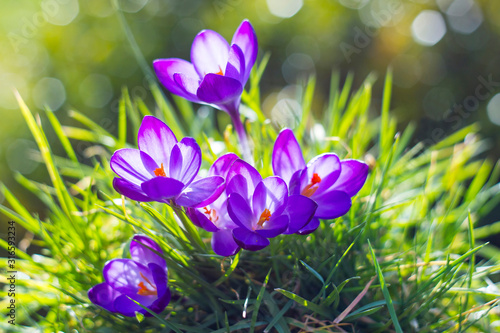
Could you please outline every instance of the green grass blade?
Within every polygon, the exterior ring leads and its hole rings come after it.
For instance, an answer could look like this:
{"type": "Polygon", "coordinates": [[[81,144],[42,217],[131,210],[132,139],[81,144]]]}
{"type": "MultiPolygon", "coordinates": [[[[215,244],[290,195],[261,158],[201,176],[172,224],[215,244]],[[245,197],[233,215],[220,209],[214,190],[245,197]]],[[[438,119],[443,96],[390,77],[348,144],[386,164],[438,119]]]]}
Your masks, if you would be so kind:
{"type": "Polygon", "coordinates": [[[259,312],[259,309],[262,302],[264,293],[271,273],[271,269],[270,269],[258,294],[255,305],[254,306],[252,316],[250,329],[250,333],[253,333],[255,329],[259,312]]]}
{"type": "Polygon", "coordinates": [[[310,310],[314,313],[317,313],[328,318],[332,317],[328,310],[323,308],[318,305],[303,298],[289,291],[279,288],[277,288],[274,290],[282,294],[286,297],[294,301],[310,310]]]}
{"type": "Polygon", "coordinates": [[[73,162],[78,163],[78,160],[74,150],[68,138],[64,132],[63,128],[57,118],[54,114],[50,109],[47,108],[45,109],[47,117],[49,120],[53,128],[68,156],[73,162]]]}
{"type": "Polygon", "coordinates": [[[368,243],[370,251],[375,268],[375,270],[378,276],[382,292],[386,301],[386,304],[388,308],[394,327],[397,333],[403,333],[403,332],[399,323],[397,315],[393,305],[392,299],[386,285],[383,274],[381,270],[379,265],[372,247],[368,239],[368,243]]]}
{"type": "Polygon", "coordinates": [[[22,99],[20,95],[16,91],[16,97],[20,106],[23,116],[40,150],[43,159],[47,168],[49,175],[57,194],[57,196],[63,209],[69,220],[73,220],[72,212],[77,211],[74,203],[67,189],[64,184],[56,167],[46,138],[42,130],[37,123],[27,106],[22,99]]]}

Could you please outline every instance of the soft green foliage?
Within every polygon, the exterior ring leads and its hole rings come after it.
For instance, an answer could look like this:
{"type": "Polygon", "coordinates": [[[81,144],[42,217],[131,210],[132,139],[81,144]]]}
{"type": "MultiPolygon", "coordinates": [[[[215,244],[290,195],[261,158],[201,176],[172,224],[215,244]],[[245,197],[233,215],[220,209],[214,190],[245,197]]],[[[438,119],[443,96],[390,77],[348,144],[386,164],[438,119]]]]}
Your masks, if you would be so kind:
{"type": "MultiPolygon", "coordinates": [[[[35,194],[48,207],[43,216],[27,212],[7,187],[1,187],[8,204],[0,206],[0,212],[36,235],[31,244],[40,247],[39,254],[29,255],[18,249],[17,269],[30,277],[19,282],[17,322],[44,332],[77,330],[83,332],[175,331],[202,332],[262,331],[266,332],[317,331],[396,332],[493,331],[492,323],[499,318],[494,309],[500,293],[493,281],[499,268],[499,250],[481,242],[480,238],[500,230],[497,224],[476,229],[474,223],[500,200],[500,187],[493,183],[500,171],[500,167],[477,157],[488,147],[476,134],[474,124],[430,147],[409,145],[413,130],[411,125],[401,133],[396,133],[396,120],[390,115],[391,75],[389,71],[385,81],[382,106],[373,105],[371,98],[374,77],[369,77],[357,91],[352,89],[352,74],[341,87],[338,74],[333,74],[330,101],[321,109],[313,109],[315,78],[306,82],[300,102],[304,112],[296,122],[295,132],[304,150],[306,160],[322,152],[335,152],[342,158],[365,159],[371,169],[367,183],[354,199],[351,211],[337,220],[323,221],[319,229],[309,236],[280,236],[272,240],[270,247],[258,252],[243,251],[231,259],[212,254],[208,241],[210,234],[193,226],[181,211],[178,219],[172,207],[157,203],[138,203],[121,198],[111,187],[113,175],[108,162],[113,150],[133,146],[142,115],[153,114],[165,120],[177,136],[193,136],[202,147],[205,170],[221,153],[238,150],[236,136],[223,113],[212,110],[207,116],[195,111],[197,107],[175,97],[173,105],[153,83],[151,90],[157,104],[151,109],[140,99],[131,100],[126,89],[119,105],[116,136],[77,111],[68,113],[81,127],[62,126],[48,109],[46,115],[33,115],[19,97],[21,110],[37,143],[52,184],[39,184],[16,174],[18,182],[35,194]],[[90,287],[102,281],[102,269],[106,261],[121,256],[128,247],[127,241],[136,233],[143,233],[155,239],[164,249],[173,299],[163,314],[142,318],[126,318],[109,313],[89,303],[86,292],[90,287]],[[54,130],[68,156],[54,156],[44,133],[50,127],[54,130]],[[85,140],[90,146],[77,154],[69,140],[85,140]],[[320,124],[327,136],[317,135],[320,124]]],[[[260,110],[259,84],[268,56],[252,73],[249,91],[243,94],[246,114],[254,113],[254,120],[244,123],[253,142],[256,165],[264,177],[272,174],[271,159],[273,143],[280,128],[260,110]]],[[[2,321],[2,330],[13,329],[2,321]]]]}

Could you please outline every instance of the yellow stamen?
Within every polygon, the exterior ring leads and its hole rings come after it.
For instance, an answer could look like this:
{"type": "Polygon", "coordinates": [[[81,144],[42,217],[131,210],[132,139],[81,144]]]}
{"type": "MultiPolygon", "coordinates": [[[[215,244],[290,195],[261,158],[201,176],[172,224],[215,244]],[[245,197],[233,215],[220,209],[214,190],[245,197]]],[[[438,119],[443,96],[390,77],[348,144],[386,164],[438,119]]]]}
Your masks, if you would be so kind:
{"type": "Polygon", "coordinates": [[[303,195],[307,197],[311,197],[316,191],[318,189],[319,185],[318,185],[322,180],[318,174],[316,173],[314,173],[311,179],[311,182],[302,190],[301,195],[303,195]]]}
{"type": "Polygon", "coordinates": [[[150,280],[143,275],[142,272],[139,272],[139,273],[144,280],[150,285],[152,289],[149,289],[142,281],[138,283],[139,290],[138,290],[137,294],[143,296],[157,296],[157,290],[155,286],[150,282],[150,280]]]}
{"type": "Polygon", "coordinates": [[[269,209],[266,208],[262,213],[257,224],[258,226],[262,227],[265,222],[269,221],[272,215],[269,209]]]}
{"type": "Polygon", "coordinates": [[[163,163],[161,163],[161,167],[160,168],[156,168],[154,171],[155,176],[167,177],[166,176],[164,168],[163,163]]]}

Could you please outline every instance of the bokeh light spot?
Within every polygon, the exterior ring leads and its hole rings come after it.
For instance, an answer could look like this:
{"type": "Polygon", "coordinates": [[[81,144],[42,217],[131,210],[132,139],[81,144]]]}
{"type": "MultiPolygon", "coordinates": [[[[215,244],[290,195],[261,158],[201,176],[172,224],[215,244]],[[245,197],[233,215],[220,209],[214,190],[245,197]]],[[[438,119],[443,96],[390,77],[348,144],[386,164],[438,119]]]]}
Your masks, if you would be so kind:
{"type": "Polygon", "coordinates": [[[25,79],[21,76],[13,73],[5,73],[2,75],[0,75],[0,107],[8,109],[18,109],[19,107],[18,103],[13,93],[14,89],[18,91],[22,96],[26,98],[26,83],[25,79]]]}
{"type": "Polygon", "coordinates": [[[365,6],[370,0],[339,0],[340,4],[348,8],[355,9],[359,9],[365,6]]]}
{"type": "Polygon", "coordinates": [[[43,109],[47,106],[53,111],[57,111],[64,103],[66,99],[66,92],[63,83],[58,79],[49,77],[45,77],[38,81],[34,88],[32,93],[35,104],[38,108],[43,109]]]}
{"type": "Polygon", "coordinates": [[[6,153],[6,158],[9,168],[14,172],[18,172],[22,174],[29,174],[34,171],[38,164],[34,159],[34,153],[36,152],[37,148],[36,144],[32,141],[27,140],[23,139],[18,139],[11,143],[8,147],[6,153]]]}
{"type": "Polygon", "coordinates": [[[292,129],[295,128],[302,114],[302,109],[300,104],[296,100],[288,98],[285,98],[278,101],[271,111],[271,119],[273,123],[280,127],[287,127],[292,129]]]}
{"type": "Polygon", "coordinates": [[[131,13],[135,13],[142,9],[146,4],[147,4],[148,0],[120,0],[119,2],[120,6],[120,9],[126,12],[131,13]]]}
{"type": "Polygon", "coordinates": [[[41,7],[45,17],[48,22],[54,25],[63,26],[70,24],[77,16],[80,10],[78,0],[45,0],[41,2],[41,7]]]}
{"type": "Polygon", "coordinates": [[[446,26],[444,20],[442,16],[439,12],[431,10],[424,10],[416,17],[412,24],[412,34],[415,41],[420,44],[426,46],[431,46],[436,44],[443,38],[446,33],[446,26]]]}
{"type": "Polygon", "coordinates": [[[289,18],[293,16],[302,8],[303,4],[303,0],[267,0],[267,5],[270,12],[274,15],[278,17],[285,18],[289,18]]]}
{"type": "Polygon", "coordinates": [[[487,113],[490,120],[493,124],[500,126],[500,93],[498,93],[490,100],[487,106],[487,113]]]}
{"type": "Polygon", "coordinates": [[[294,53],[288,57],[282,66],[282,70],[283,76],[287,82],[287,83],[292,84],[296,83],[298,79],[301,79],[309,76],[315,73],[315,67],[314,62],[311,57],[307,54],[299,53],[294,53]]]}
{"type": "Polygon", "coordinates": [[[459,33],[466,34],[470,34],[476,30],[483,22],[483,15],[481,10],[477,4],[472,0],[455,0],[449,7],[446,12],[451,28],[455,31],[459,33]]]}

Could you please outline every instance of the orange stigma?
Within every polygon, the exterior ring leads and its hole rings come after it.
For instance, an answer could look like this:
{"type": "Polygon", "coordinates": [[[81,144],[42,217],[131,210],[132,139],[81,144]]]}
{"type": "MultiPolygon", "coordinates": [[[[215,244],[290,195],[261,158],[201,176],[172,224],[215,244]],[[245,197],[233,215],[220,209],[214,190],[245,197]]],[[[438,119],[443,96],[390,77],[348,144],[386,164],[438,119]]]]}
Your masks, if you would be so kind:
{"type": "Polygon", "coordinates": [[[258,226],[262,227],[265,222],[269,221],[272,214],[271,214],[270,210],[266,208],[262,213],[257,224],[258,226]]]}
{"type": "Polygon", "coordinates": [[[215,74],[220,75],[224,75],[223,71],[219,66],[219,72],[215,73],[215,74]]]}
{"type": "Polygon", "coordinates": [[[166,176],[164,168],[163,163],[161,163],[161,167],[160,168],[156,168],[154,171],[155,176],[167,177],[166,176]]]}
{"type": "Polygon", "coordinates": [[[152,289],[149,289],[142,281],[138,283],[139,290],[138,290],[137,294],[143,296],[157,296],[157,290],[155,286],[150,282],[148,278],[146,278],[140,271],[139,273],[144,280],[150,285],[152,289]]]}
{"type": "Polygon", "coordinates": [[[307,197],[310,197],[315,193],[319,186],[316,184],[319,184],[320,183],[322,179],[320,177],[317,173],[314,173],[311,179],[311,182],[302,190],[301,195],[303,195],[307,197]]]}
{"type": "Polygon", "coordinates": [[[203,207],[204,211],[204,213],[208,216],[209,220],[213,223],[217,222],[219,219],[219,218],[215,209],[208,209],[207,207],[203,207]]]}

